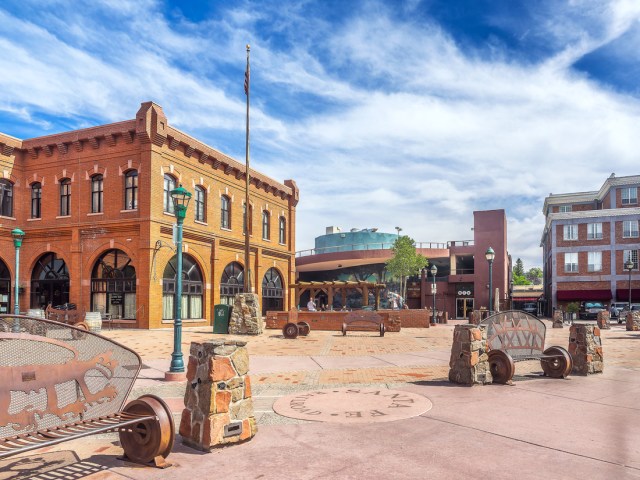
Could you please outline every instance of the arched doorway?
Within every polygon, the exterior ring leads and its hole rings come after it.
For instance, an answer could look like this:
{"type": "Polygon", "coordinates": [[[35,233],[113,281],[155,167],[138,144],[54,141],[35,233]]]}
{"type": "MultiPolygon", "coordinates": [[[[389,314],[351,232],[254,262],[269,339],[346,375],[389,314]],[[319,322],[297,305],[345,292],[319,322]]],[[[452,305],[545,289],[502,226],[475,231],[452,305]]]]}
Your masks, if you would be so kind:
{"type": "Polygon", "coordinates": [[[9,313],[12,311],[11,306],[11,277],[10,272],[7,266],[4,261],[0,260],[0,313],[9,313]]]}
{"type": "Polygon", "coordinates": [[[93,267],[91,278],[91,310],[109,314],[113,318],[136,319],[136,273],[129,256],[124,252],[118,249],[111,249],[102,254],[93,267]]]}
{"type": "Polygon", "coordinates": [[[232,262],[226,266],[223,272],[220,285],[220,303],[228,305],[233,305],[235,295],[244,292],[244,271],[242,266],[237,262],[232,262]]]}
{"type": "Polygon", "coordinates": [[[262,283],[262,315],[265,315],[268,310],[273,311],[282,311],[284,306],[284,291],[281,276],[278,270],[272,267],[264,275],[262,283]]]}
{"type": "Polygon", "coordinates": [[[52,252],[48,252],[43,255],[37,260],[32,272],[31,281],[31,308],[46,308],[47,304],[52,304],[54,307],[69,302],[69,285],[70,287],[69,275],[65,261],[52,252]]]}
{"type": "MultiPolygon", "coordinates": [[[[203,280],[203,275],[194,258],[186,254],[183,254],[182,269],[182,290],[181,319],[199,319],[203,318],[203,293],[204,289],[203,280]]],[[[174,302],[176,290],[177,268],[177,256],[173,256],[164,269],[163,280],[163,319],[175,319],[175,307],[174,302]]]]}

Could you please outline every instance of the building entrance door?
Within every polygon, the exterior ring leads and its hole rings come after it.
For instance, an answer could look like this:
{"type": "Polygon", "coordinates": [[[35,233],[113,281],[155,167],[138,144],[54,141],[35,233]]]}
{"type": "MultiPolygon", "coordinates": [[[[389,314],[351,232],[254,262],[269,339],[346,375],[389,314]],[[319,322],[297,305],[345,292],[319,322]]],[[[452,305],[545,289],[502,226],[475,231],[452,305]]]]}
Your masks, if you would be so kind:
{"type": "Polygon", "coordinates": [[[456,319],[466,319],[471,311],[473,311],[474,303],[474,298],[456,298],[456,319]]]}

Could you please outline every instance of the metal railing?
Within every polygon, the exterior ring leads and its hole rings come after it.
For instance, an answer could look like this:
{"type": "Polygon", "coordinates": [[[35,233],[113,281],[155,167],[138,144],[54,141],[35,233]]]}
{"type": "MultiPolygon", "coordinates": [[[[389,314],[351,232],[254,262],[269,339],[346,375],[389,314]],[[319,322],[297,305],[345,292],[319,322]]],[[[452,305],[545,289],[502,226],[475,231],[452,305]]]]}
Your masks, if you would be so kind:
{"type": "MultiPolygon", "coordinates": [[[[304,257],[322,254],[344,252],[351,251],[374,250],[392,249],[394,244],[393,242],[376,242],[372,243],[351,244],[331,246],[304,250],[296,252],[296,258],[304,257]]],[[[464,242],[450,242],[446,243],[438,242],[420,242],[415,244],[417,249],[447,249],[452,244],[460,244],[464,242]]],[[[467,244],[470,243],[466,241],[463,243],[467,244]]],[[[470,245],[474,244],[471,240],[470,245]]]]}

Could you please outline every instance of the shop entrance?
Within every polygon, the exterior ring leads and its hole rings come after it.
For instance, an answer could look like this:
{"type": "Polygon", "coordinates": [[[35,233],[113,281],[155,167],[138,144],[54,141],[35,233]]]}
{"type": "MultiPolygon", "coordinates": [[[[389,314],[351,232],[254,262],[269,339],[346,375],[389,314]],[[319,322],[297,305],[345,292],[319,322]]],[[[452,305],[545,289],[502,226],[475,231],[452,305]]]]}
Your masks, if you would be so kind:
{"type": "Polygon", "coordinates": [[[473,311],[474,303],[474,298],[456,298],[456,319],[464,319],[468,318],[469,313],[473,311]]]}

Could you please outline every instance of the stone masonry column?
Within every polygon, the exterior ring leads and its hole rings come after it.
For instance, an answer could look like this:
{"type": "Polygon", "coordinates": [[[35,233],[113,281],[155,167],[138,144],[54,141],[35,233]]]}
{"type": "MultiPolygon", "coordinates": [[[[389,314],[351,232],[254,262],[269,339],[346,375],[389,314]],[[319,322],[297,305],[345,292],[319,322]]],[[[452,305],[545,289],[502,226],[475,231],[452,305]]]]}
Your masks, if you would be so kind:
{"type": "Polygon", "coordinates": [[[563,319],[564,321],[564,314],[562,310],[555,310],[553,314],[553,322],[552,327],[555,328],[563,328],[564,324],[563,319]]]}
{"type": "Polygon", "coordinates": [[[489,367],[486,340],[486,329],[482,329],[473,324],[464,324],[462,325],[456,325],[453,336],[453,343],[451,351],[449,378],[450,382],[472,386],[476,384],[487,384],[492,383],[492,378],[489,367]]]}
{"type": "Polygon", "coordinates": [[[251,394],[250,378],[247,374],[249,367],[249,358],[245,341],[222,341],[192,342],[187,371],[187,383],[184,402],[185,406],[182,415],[179,432],[185,445],[204,451],[208,451],[215,447],[241,442],[252,438],[257,430],[251,394]]]}
{"type": "Polygon", "coordinates": [[[640,331],[640,311],[630,311],[632,312],[627,313],[626,320],[626,331],[640,331]]]}
{"type": "Polygon", "coordinates": [[[235,295],[234,304],[229,323],[229,334],[239,334],[258,335],[263,332],[262,317],[260,309],[259,298],[257,294],[253,293],[244,293],[235,295]]]}
{"type": "Polygon", "coordinates": [[[581,375],[585,375],[603,372],[604,363],[602,346],[599,327],[591,325],[579,324],[575,324],[570,327],[568,350],[573,360],[573,368],[572,373],[581,375]]]}
{"type": "Polygon", "coordinates": [[[597,319],[597,324],[600,329],[609,329],[611,328],[610,323],[610,313],[607,311],[600,311],[602,312],[598,312],[597,319]]]}

